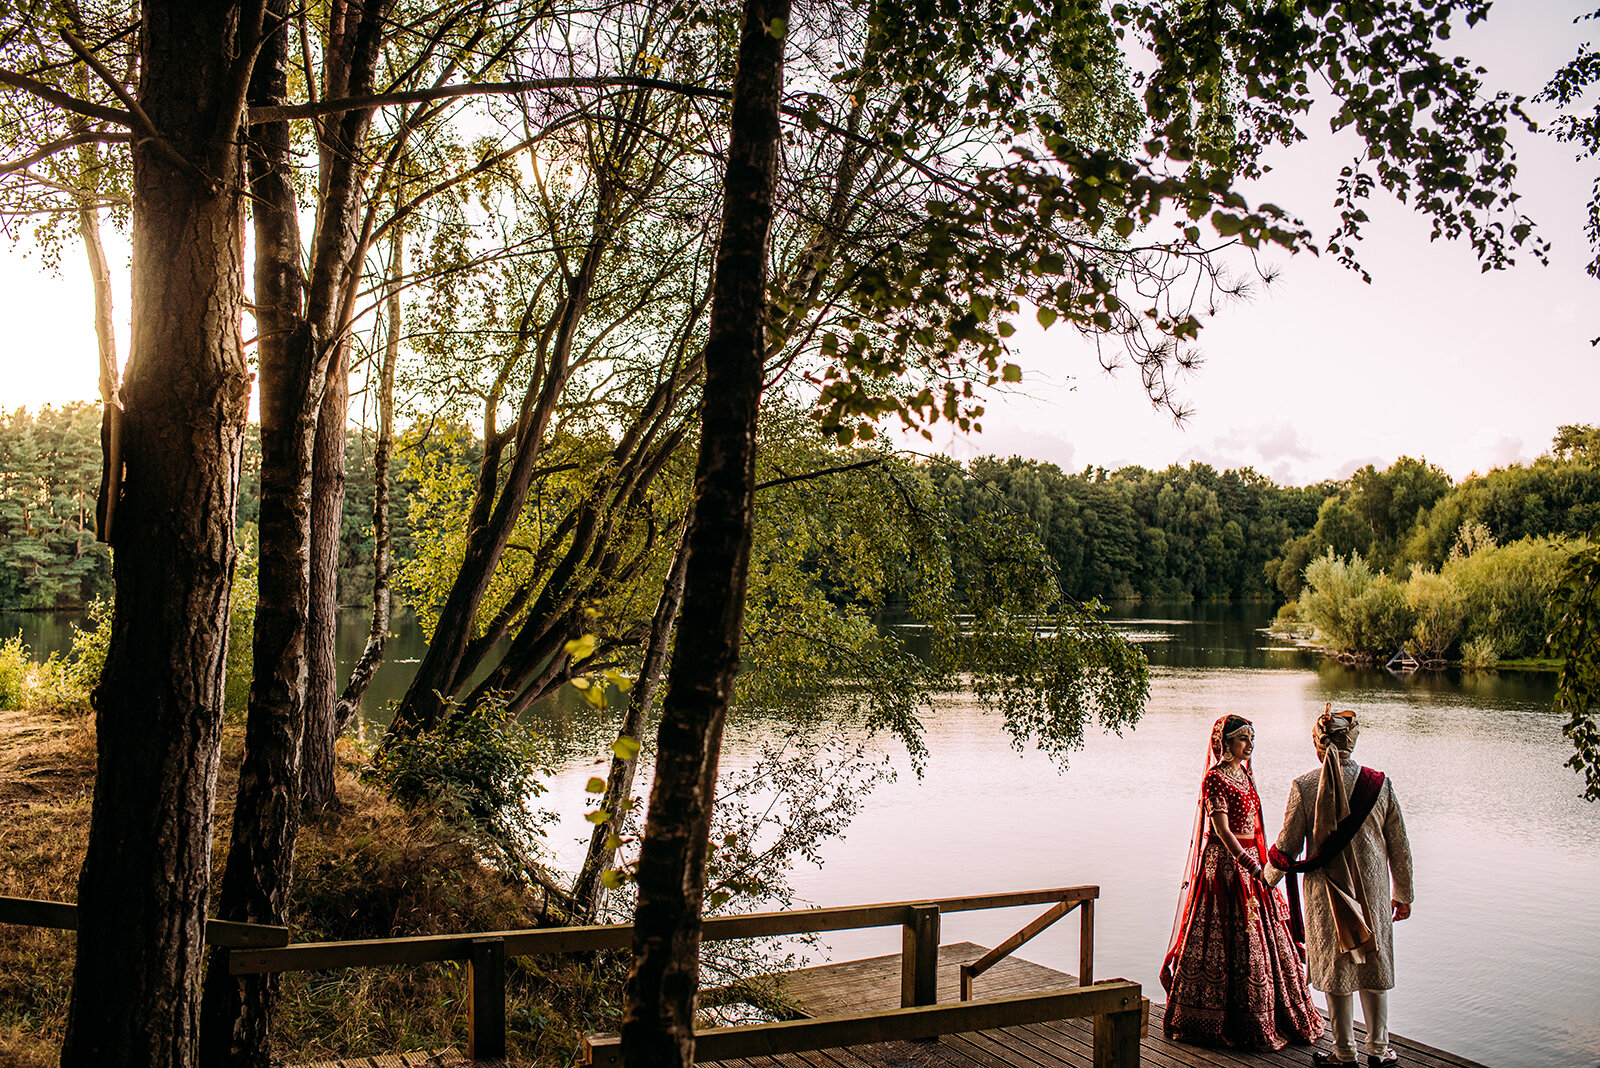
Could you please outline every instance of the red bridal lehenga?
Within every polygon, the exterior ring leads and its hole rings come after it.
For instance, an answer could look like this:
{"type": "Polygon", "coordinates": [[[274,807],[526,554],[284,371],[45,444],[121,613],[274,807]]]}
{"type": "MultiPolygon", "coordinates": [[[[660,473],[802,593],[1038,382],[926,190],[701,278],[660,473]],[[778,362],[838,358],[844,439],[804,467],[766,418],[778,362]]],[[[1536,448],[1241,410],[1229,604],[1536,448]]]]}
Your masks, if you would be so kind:
{"type": "Polygon", "coordinates": [[[1312,1004],[1297,952],[1288,929],[1288,910],[1282,894],[1252,878],[1219,837],[1211,834],[1209,812],[1224,808],[1231,832],[1259,864],[1267,859],[1260,800],[1249,772],[1236,781],[1220,767],[1222,718],[1213,729],[1211,764],[1202,781],[1196,827],[1171,943],[1160,976],[1168,995],[1164,1027],[1167,1038],[1202,1045],[1279,1050],[1288,1043],[1311,1043],[1325,1031],[1323,1021],[1312,1004]]]}

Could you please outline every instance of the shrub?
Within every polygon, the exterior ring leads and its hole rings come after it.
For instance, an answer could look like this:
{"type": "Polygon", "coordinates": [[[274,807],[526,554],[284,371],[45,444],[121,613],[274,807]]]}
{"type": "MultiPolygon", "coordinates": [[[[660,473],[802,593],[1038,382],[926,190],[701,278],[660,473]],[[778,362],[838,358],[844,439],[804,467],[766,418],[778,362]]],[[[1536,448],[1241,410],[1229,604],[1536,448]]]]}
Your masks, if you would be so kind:
{"type": "Polygon", "coordinates": [[[1347,561],[1335,556],[1331,549],[1306,567],[1305,584],[1296,610],[1299,618],[1314,626],[1323,641],[1339,651],[1364,656],[1386,655],[1410,639],[1416,616],[1406,601],[1406,588],[1381,573],[1375,573],[1357,552],[1347,561]]]}
{"type": "Polygon", "coordinates": [[[0,644],[0,709],[19,709],[23,707],[28,694],[33,665],[28,657],[28,650],[19,633],[12,638],[0,644]]]}
{"type": "Polygon", "coordinates": [[[415,737],[391,735],[377,753],[365,778],[381,787],[403,807],[414,809],[426,806],[486,836],[496,846],[520,851],[532,848],[543,835],[543,816],[533,811],[531,801],[546,790],[541,778],[547,774],[539,735],[520,721],[505,718],[501,702],[487,701],[474,709],[451,706],[437,729],[415,737]]]}
{"type": "Polygon", "coordinates": [[[1407,602],[1415,618],[1411,636],[1415,644],[1414,653],[1426,660],[1442,660],[1460,637],[1465,621],[1465,607],[1464,600],[1452,581],[1440,573],[1429,570],[1419,570],[1412,575],[1406,586],[1407,602]]]}
{"type": "Polygon", "coordinates": [[[91,601],[86,612],[93,629],[84,629],[73,623],[71,644],[65,674],[73,686],[84,695],[90,694],[98,683],[103,670],[110,641],[112,605],[108,599],[101,598],[91,601]]]}
{"type": "Polygon", "coordinates": [[[1475,670],[1480,670],[1494,667],[1501,659],[1492,636],[1486,634],[1470,639],[1463,643],[1461,650],[1461,662],[1463,667],[1475,670]]]}
{"type": "Polygon", "coordinates": [[[1564,563],[1582,543],[1541,537],[1524,539],[1499,547],[1490,542],[1468,553],[1455,553],[1440,572],[1461,596],[1465,640],[1479,642],[1474,648],[1480,656],[1492,649],[1500,660],[1539,654],[1555,621],[1551,612],[1552,598],[1564,563]]]}
{"type": "Polygon", "coordinates": [[[0,645],[0,709],[61,709],[79,702],[83,696],[71,683],[66,664],[54,654],[42,662],[33,661],[19,633],[0,645]]]}
{"type": "Polygon", "coordinates": [[[1378,575],[1349,605],[1346,615],[1350,628],[1350,651],[1365,655],[1380,656],[1390,654],[1410,639],[1415,623],[1416,615],[1407,603],[1405,587],[1384,575],[1378,575]]]}

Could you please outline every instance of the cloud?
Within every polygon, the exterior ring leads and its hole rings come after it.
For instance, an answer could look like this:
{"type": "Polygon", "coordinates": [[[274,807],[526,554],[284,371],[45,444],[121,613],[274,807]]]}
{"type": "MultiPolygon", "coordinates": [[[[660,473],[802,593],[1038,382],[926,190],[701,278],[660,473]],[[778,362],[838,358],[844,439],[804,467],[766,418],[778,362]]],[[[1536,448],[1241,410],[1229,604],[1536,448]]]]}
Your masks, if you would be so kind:
{"type": "Polygon", "coordinates": [[[935,450],[960,460],[989,455],[1006,458],[1014,455],[1055,464],[1069,472],[1074,470],[1075,446],[1060,436],[998,421],[985,423],[983,433],[964,434],[944,423],[933,427],[933,440],[929,442],[917,435],[904,435],[902,445],[915,451],[935,450]]]}
{"type": "Polygon", "coordinates": [[[1356,471],[1370,464],[1380,470],[1386,470],[1394,461],[1394,457],[1387,458],[1374,454],[1370,454],[1347,460],[1336,469],[1333,479],[1341,481],[1347,479],[1356,471]]]}
{"type": "Polygon", "coordinates": [[[1321,454],[1303,436],[1295,424],[1285,420],[1233,427],[1184,451],[1179,463],[1202,462],[1222,470],[1249,467],[1281,484],[1309,482],[1319,476],[1313,470],[1320,466],[1321,454]]]}
{"type": "Polygon", "coordinates": [[[1261,461],[1257,466],[1266,466],[1277,462],[1292,460],[1307,461],[1315,458],[1316,452],[1303,440],[1294,424],[1286,420],[1275,423],[1263,423],[1243,428],[1233,428],[1213,439],[1211,449],[1237,454],[1252,453],[1261,461]]]}
{"type": "Polygon", "coordinates": [[[1493,427],[1483,427],[1453,450],[1454,468],[1482,474],[1494,468],[1532,461],[1540,450],[1528,448],[1523,438],[1493,427]]]}

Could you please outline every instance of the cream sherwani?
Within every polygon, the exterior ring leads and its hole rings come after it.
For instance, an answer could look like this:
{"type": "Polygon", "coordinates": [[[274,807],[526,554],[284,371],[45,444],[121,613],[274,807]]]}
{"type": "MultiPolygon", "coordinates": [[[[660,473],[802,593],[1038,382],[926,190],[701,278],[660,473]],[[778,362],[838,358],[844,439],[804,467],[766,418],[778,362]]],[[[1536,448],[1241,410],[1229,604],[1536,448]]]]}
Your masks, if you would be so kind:
{"type": "MultiPolygon", "coordinates": [[[[1310,985],[1327,993],[1346,994],[1361,990],[1387,990],[1394,986],[1391,900],[1408,903],[1413,900],[1412,857],[1401,812],[1391,781],[1386,777],[1377,801],[1347,848],[1358,867],[1368,900],[1362,902],[1367,923],[1374,936],[1374,948],[1366,953],[1366,963],[1356,964],[1349,955],[1337,954],[1338,943],[1324,877],[1320,871],[1304,875],[1302,895],[1310,985]]],[[[1321,771],[1320,767],[1296,779],[1291,788],[1277,848],[1288,857],[1298,856],[1312,828],[1321,771]]],[[[1362,767],[1348,756],[1340,762],[1346,790],[1351,790],[1362,767]]]]}

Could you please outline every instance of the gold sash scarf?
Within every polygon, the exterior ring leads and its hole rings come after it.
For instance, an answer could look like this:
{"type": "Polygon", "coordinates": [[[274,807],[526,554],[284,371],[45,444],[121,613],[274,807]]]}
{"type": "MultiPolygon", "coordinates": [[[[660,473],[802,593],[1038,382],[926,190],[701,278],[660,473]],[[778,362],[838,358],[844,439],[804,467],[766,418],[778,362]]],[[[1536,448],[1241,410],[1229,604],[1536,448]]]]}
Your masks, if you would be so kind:
{"type": "MultiPolygon", "coordinates": [[[[1323,758],[1313,820],[1311,854],[1315,854],[1344,817],[1350,812],[1350,802],[1342,767],[1342,758],[1347,757],[1353,748],[1357,731],[1354,713],[1333,713],[1329,710],[1319,718],[1314,736],[1323,758]]],[[[1330,860],[1321,872],[1329,909],[1335,925],[1339,955],[1348,954],[1355,963],[1365,963],[1367,951],[1374,946],[1374,935],[1368,924],[1365,903],[1368,899],[1359,868],[1347,847],[1330,860]]]]}

